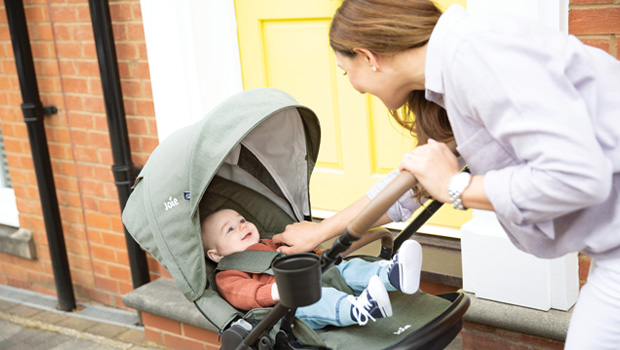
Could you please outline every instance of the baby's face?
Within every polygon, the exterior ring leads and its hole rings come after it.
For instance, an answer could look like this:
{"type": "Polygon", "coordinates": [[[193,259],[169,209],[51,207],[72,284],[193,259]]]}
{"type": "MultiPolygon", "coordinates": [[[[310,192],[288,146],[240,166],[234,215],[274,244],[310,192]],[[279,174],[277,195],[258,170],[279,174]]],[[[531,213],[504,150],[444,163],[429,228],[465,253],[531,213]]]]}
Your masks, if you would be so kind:
{"type": "MultiPolygon", "coordinates": [[[[250,246],[259,242],[260,237],[257,229],[254,224],[247,222],[244,217],[233,210],[225,209],[211,215],[205,224],[205,228],[209,235],[209,239],[216,254],[222,257],[235,253],[244,251],[250,246]]],[[[219,259],[211,259],[219,261],[219,259]]]]}

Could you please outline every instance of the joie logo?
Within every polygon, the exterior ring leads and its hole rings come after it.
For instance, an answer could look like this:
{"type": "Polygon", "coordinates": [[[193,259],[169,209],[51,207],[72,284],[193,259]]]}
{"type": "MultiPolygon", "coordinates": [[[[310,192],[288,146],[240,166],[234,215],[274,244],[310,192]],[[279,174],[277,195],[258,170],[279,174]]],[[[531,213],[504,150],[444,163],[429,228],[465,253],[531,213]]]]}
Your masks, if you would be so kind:
{"type": "Polygon", "coordinates": [[[403,333],[405,331],[411,327],[412,326],[408,324],[408,325],[403,326],[405,327],[401,327],[397,330],[399,331],[394,332],[395,335],[399,335],[403,333]]]}
{"type": "Polygon", "coordinates": [[[165,207],[165,211],[167,211],[170,209],[171,209],[179,204],[179,201],[175,198],[169,197],[169,200],[166,202],[164,202],[165,207]]]}

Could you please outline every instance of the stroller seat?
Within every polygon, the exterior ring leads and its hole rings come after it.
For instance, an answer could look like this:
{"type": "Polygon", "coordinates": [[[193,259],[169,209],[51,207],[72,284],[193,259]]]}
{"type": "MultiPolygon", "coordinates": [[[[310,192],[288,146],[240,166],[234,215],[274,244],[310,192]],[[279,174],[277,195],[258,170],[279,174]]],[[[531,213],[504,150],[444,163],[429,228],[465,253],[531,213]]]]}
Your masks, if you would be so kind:
{"type": "MultiPolygon", "coordinates": [[[[242,311],[231,306],[218,294],[215,284],[215,264],[206,259],[201,240],[200,220],[215,211],[226,208],[235,210],[255,224],[265,238],[283,231],[287,224],[311,218],[308,190],[309,179],[318,155],[320,132],[317,116],[309,109],[300,105],[288,93],[275,89],[246,90],[228,99],[196,124],[176,132],[158,146],[139,175],[123,213],[123,222],[136,241],[168,270],[181,291],[221,333],[229,329],[236,320],[243,319],[254,325],[268,314],[271,308],[242,311]]],[[[458,334],[462,326],[462,317],[470,302],[462,292],[436,296],[419,291],[411,296],[396,292],[389,293],[395,315],[364,326],[335,327],[313,330],[298,319],[294,320],[293,335],[298,341],[294,347],[313,346],[317,348],[346,349],[442,349],[458,334]]],[[[344,281],[338,280],[339,274],[326,270],[322,279],[350,293],[344,281]]],[[[276,343],[276,326],[268,334],[276,343]]],[[[276,344],[275,348],[287,348],[284,344],[276,344]]],[[[363,257],[371,260],[377,257],[363,257]]]]}

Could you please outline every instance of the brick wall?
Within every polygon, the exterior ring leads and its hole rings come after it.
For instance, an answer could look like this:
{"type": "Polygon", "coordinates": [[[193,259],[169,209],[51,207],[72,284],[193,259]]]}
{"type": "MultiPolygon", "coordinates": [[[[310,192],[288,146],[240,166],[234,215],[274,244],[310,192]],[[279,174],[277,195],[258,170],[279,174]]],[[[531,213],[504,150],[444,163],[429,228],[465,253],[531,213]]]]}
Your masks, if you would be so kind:
{"type": "MultiPolygon", "coordinates": [[[[25,8],[40,93],[43,104],[56,106],[60,112],[44,119],[72,279],[78,299],[92,299],[109,305],[122,306],[120,297],[132,289],[131,279],[118,197],[111,169],[113,162],[89,8],[87,0],[25,0],[25,8]]],[[[0,127],[4,137],[11,177],[17,200],[20,226],[33,231],[38,259],[28,260],[0,253],[0,283],[7,284],[55,295],[55,287],[26,126],[20,108],[21,98],[4,3],[0,0],[0,127]]],[[[133,159],[134,165],[143,165],[158,142],[139,0],[109,1],[133,159]]],[[[162,270],[151,257],[149,263],[155,275],[160,275],[162,270]]]]}

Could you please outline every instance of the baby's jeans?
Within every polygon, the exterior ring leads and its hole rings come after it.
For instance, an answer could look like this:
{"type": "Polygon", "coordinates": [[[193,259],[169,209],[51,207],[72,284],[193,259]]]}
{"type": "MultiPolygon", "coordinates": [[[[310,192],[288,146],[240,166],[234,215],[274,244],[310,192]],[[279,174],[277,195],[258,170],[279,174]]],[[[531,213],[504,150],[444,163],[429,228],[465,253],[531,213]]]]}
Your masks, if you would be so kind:
{"type": "MultiPolygon", "coordinates": [[[[332,287],[323,287],[321,299],[314,304],[297,309],[296,316],[314,329],[320,329],[328,325],[341,326],[348,326],[358,323],[351,318],[351,303],[345,298],[349,295],[332,287]]],[[[392,291],[396,290],[390,283],[387,276],[387,264],[379,262],[368,262],[358,258],[345,261],[336,266],[345,281],[354,290],[355,295],[359,295],[366,287],[371,277],[375,275],[380,277],[388,291],[392,291]]]]}

